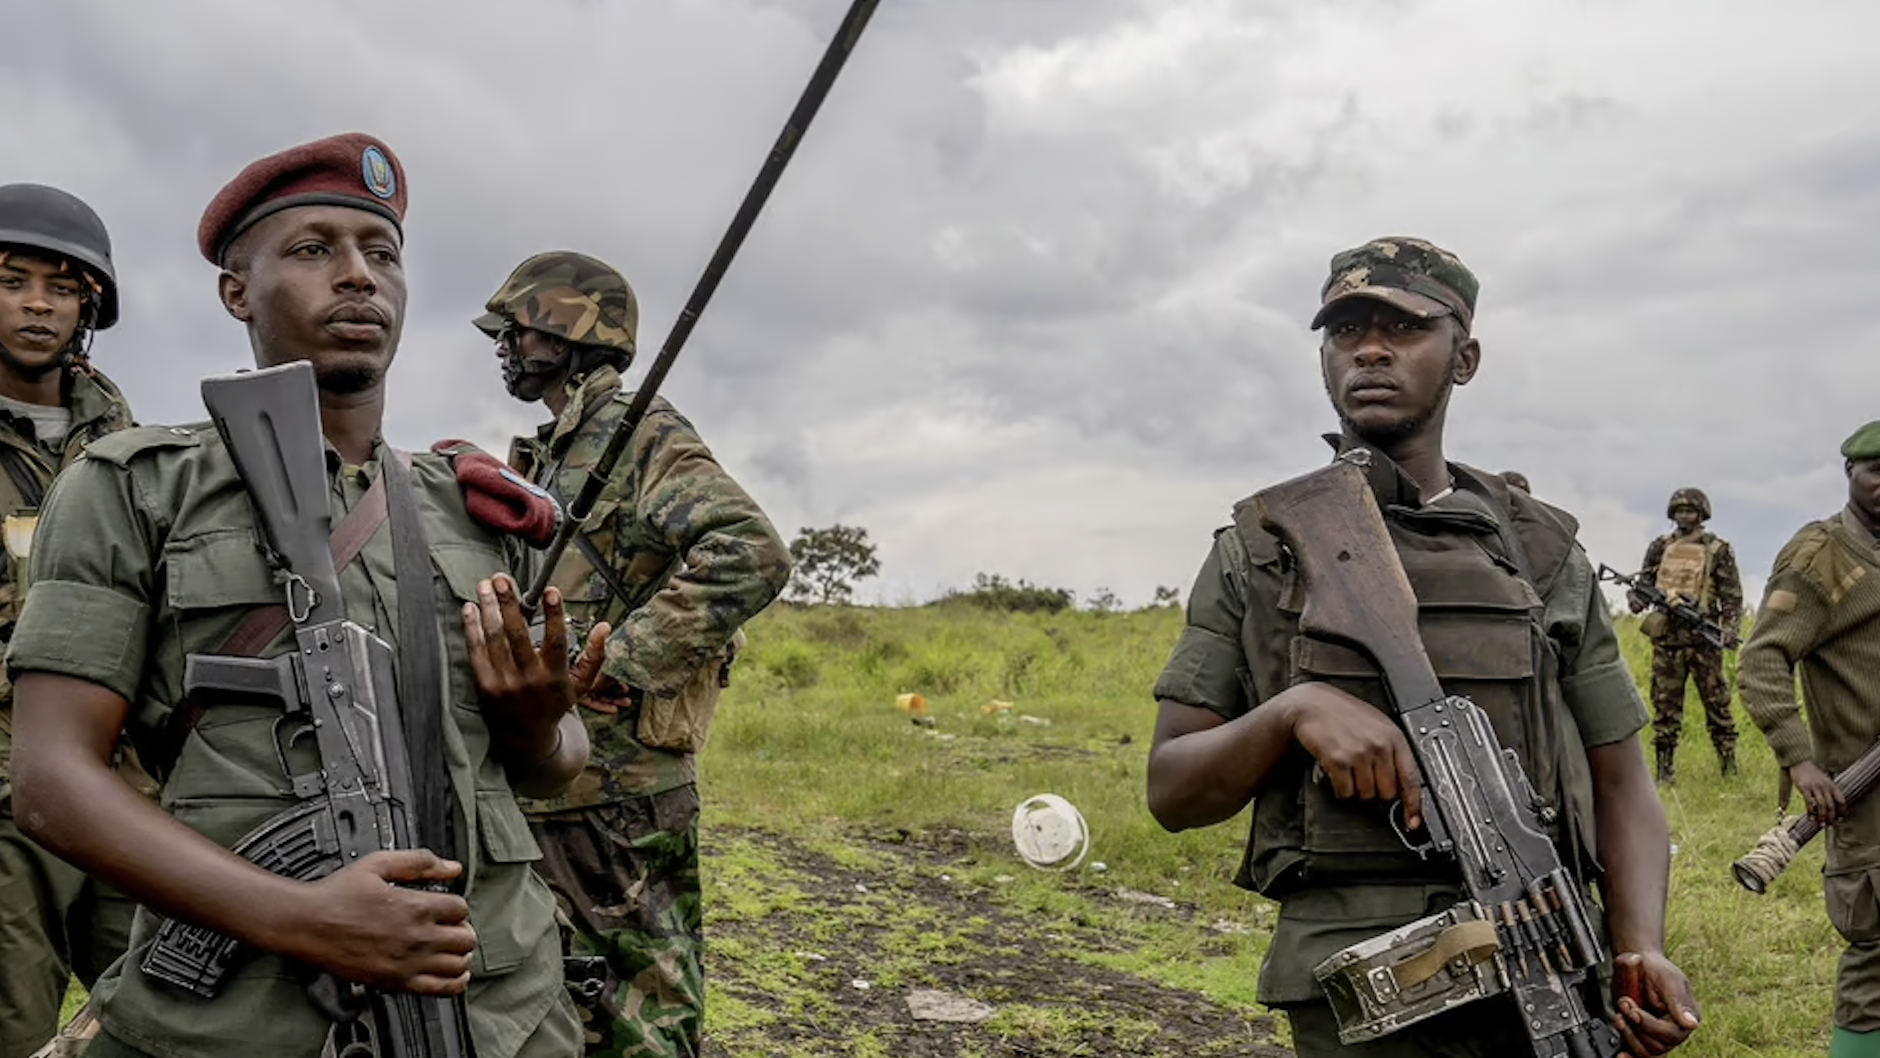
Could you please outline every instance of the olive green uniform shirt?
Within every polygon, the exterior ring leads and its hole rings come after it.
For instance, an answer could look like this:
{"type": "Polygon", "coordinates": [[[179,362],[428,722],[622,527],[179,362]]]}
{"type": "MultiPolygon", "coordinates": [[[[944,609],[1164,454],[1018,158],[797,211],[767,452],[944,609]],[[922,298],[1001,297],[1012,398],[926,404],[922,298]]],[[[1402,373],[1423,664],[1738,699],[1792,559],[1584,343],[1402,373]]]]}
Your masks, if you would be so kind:
{"type": "MultiPolygon", "coordinates": [[[[60,478],[46,504],[31,565],[33,590],[16,627],[7,660],[11,672],[45,671],[97,683],[131,702],[134,736],[154,737],[181,698],[185,657],[215,651],[252,610],[281,602],[281,592],[258,550],[247,495],[213,427],[131,429],[99,441],[60,478]]],[[[573,1012],[562,984],[552,897],[529,867],[540,855],[493,749],[470,666],[459,613],[481,577],[517,568],[503,541],[470,519],[450,465],[438,456],[417,455],[412,474],[432,561],[443,655],[444,748],[455,812],[457,857],[464,863],[463,888],[478,941],[467,1000],[471,1027],[480,1058],[530,1053],[530,1037],[573,1038],[573,1012]]],[[[140,908],[129,954],[104,975],[92,995],[103,1024],[115,1038],[161,1057],[319,1054],[328,1026],[305,995],[306,969],[264,954],[240,966],[213,1001],[182,994],[146,977],[138,964],[160,920],[140,908]]],[[[261,706],[210,703],[163,787],[161,805],[179,821],[225,847],[296,802],[277,754],[274,727],[279,711],[261,706]]],[[[397,592],[389,527],[383,524],[341,576],[348,617],[395,645],[397,592]]],[[[334,521],[359,503],[377,473],[382,444],[365,467],[343,466],[329,448],[334,521]]],[[[303,739],[292,766],[303,772],[316,765],[303,739]]],[[[290,628],[262,653],[270,657],[293,646],[290,628]]]]}
{"type": "MultiPolygon", "coordinates": [[[[653,402],[591,512],[584,533],[627,591],[623,599],[581,551],[571,545],[557,566],[551,582],[562,590],[572,629],[582,635],[602,619],[613,625],[603,671],[622,685],[658,695],[676,695],[705,665],[723,665],[726,647],[741,626],[764,609],[788,583],[790,552],[759,505],[718,463],[691,423],[662,398],[653,402]]],[[[632,399],[614,368],[604,367],[584,376],[559,419],[512,443],[511,465],[567,502],[573,500],[632,399]]],[[[583,808],[666,791],[696,780],[695,757],[643,745],[635,735],[633,710],[610,714],[583,708],[592,748],[588,771],[561,797],[524,803],[531,813],[583,808]]]]}
{"type": "MultiPolygon", "coordinates": [[[[1273,623],[1274,633],[1251,658],[1243,644],[1244,622],[1249,611],[1279,611],[1284,588],[1281,553],[1251,557],[1240,533],[1231,527],[1219,531],[1191,590],[1183,632],[1155,686],[1155,698],[1211,710],[1227,720],[1237,719],[1292,685],[1290,642],[1294,631],[1273,623]]],[[[1460,897],[1458,885],[1315,886],[1308,885],[1285,896],[1261,974],[1259,999],[1270,1006],[1319,1001],[1324,997],[1310,971],[1318,962],[1344,948],[1453,905],[1460,897]]],[[[1550,638],[1561,647],[1561,692],[1586,748],[1633,738],[1648,718],[1633,678],[1620,655],[1611,619],[1586,556],[1576,545],[1544,596],[1543,622],[1550,638]]],[[[1371,473],[1374,490],[1383,478],[1394,494],[1378,496],[1380,506],[1422,507],[1413,481],[1385,464],[1371,473]]],[[[1452,470],[1484,481],[1489,475],[1453,464],[1452,470]]],[[[1437,505],[1479,503],[1473,497],[1453,496],[1437,505]]],[[[1275,790],[1272,796],[1298,796],[1298,790],[1275,790]]],[[[1458,535],[1457,547],[1481,546],[1458,535]]]]}
{"type": "MultiPolygon", "coordinates": [[[[1746,710],[1766,736],[1782,768],[1811,760],[1832,774],[1845,768],[1880,740],[1880,543],[1848,508],[1838,515],[1803,527],[1779,553],[1751,633],[1739,656],[1738,688],[1746,710]],[[1796,695],[1796,671],[1799,667],[1802,694],[1796,695]]],[[[1829,873],[1880,867],[1880,797],[1870,796],[1851,806],[1848,819],[1830,830],[1826,844],[1829,873]]]]}
{"type": "MultiPolygon", "coordinates": [[[[70,382],[69,403],[72,419],[65,441],[55,448],[39,443],[32,422],[0,411],[0,456],[36,480],[42,494],[65,468],[71,465],[94,439],[133,425],[131,409],[114,384],[101,373],[75,375],[70,382]]],[[[0,644],[9,640],[19,613],[26,557],[30,552],[37,509],[11,474],[0,470],[0,517],[5,518],[6,549],[0,561],[0,644]]],[[[0,803],[8,799],[11,753],[11,682],[0,672],[0,803]]]]}

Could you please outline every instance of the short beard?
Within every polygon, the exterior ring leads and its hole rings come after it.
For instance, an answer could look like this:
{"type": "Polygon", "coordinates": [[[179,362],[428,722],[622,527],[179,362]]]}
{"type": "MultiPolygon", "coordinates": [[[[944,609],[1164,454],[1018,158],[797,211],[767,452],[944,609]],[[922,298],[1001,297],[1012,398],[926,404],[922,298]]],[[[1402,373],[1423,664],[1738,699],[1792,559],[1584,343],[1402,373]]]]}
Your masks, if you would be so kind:
{"type": "Polygon", "coordinates": [[[1444,380],[1426,408],[1400,422],[1382,427],[1362,428],[1345,413],[1336,395],[1331,393],[1329,380],[1325,380],[1326,390],[1339,417],[1341,428],[1345,434],[1387,451],[1421,431],[1445,404],[1455,385],[1455,368],[1461,344],[1459,340],[1451,353],[1445,367],[1444,380]]]}
{"type": "Polygon", "coordinates": [[[317,377],[318,387],[323,391],[337,395],[354,395],[368,391],[381,381],[384,372],[378,366],[355,363],[341,363],[326,366],[320,369],[317,377]]]}

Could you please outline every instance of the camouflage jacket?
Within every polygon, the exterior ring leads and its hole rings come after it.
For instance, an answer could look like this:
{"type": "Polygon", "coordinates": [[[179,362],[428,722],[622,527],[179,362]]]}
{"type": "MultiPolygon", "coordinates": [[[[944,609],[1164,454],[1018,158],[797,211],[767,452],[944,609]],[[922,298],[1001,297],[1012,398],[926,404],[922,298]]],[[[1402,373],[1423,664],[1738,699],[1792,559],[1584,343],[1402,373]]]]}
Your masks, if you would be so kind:
{"type": "MultiPolygon", "coordinates": [[[[0,458],[8,464],[0,473],[0,517],[5,517],[5,554],[0,559],[0,650],[10,639],[22,603],[21,588],[39,506],[14,479],[15,472],[30,475],[42,496],[59,474],[82,454],[88,444],[97,438],[133,425],[131,408],[116,387],[102,372],[73,376],[67,401],[73,418],[65,440],[56,450],[38,442],[32,422],[0,410],[0,458]]],[[[0,802],[10,793],[11,713],[12,686],[4,671],[0,671],[0,802]]]]}
{"type": "MultiPolygon", "coordinates": [[[[1699,528],[1692,537],[1705,546],[1710,556],[1707,572],[1708,581],[1698,607],[1705,617],[1715,620],[1726,632],[1735,633],[1740,628],[1744,604],[1740,573],[1731,545],[1708,530],[1699,528]]],[[[1655,583],[1666,548],[1680,540],[1684,534],[1674,530],[1655,539],[1648,545],[1638,578],[1645,583],[1655,583]]],[[[1703,642],[1696,632],[1673,620],[1668,623],[1666,634],[1656,641],[1657,645],[1667,647],[1695,646],[1703,642]]]]}
{"type": "MultiPolygon", "coordinates": [[[[759,506],[717,462],[689,422],[661,398],[652,405],[590,515],[585,536],[628,594],[624,600],[576,546],[567,549],[551,579],[564,595],[572,630],[583,634],[601,619],[612,623],[604,673],[629,688],[675,695],[703,666],[721,657],[736,630],[770,603],[787,583],[791,562],[786,546],[759,506]]],[[[630,401],[615,370],[601,367],[580,381],[560,419],[514,441],[509,461],[516,470],[570,502],[630,401]]],[[[612,713],[582,709],[593,748],[587,773],[559,799],[525,802],[526,810],[540,813],[587,807],[667,790],[696,780],[694,758],[643,746],[634,733],[635,710],[612,713]]]]}

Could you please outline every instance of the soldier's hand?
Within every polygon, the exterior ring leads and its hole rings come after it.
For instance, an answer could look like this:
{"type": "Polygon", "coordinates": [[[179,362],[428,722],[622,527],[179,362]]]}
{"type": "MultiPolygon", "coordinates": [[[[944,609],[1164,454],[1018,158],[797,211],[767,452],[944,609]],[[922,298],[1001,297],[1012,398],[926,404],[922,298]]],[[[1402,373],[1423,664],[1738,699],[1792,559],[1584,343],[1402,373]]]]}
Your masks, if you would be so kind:
{"type": "Polygon", "coordinates": [[[1615,956],[1614,994],[1619,1015],[1614,1021],[1624,1048],[1621,1058],[1650,1058],[1667,1053],[1683,1043],[1701,1025],[1698,1009],[1689,981],[1680,969],[1663,955],[1626,952],[1615,956]]]}
{"type": "Polygon", "coordinates": [[[1637,591],[1628,591],[1626,595],[1626,602],[1629,609],[1634,614],[1642,612],[1649,604],[1637,591]]]}
{"type": "Polygon", "coordinates": [[[1789,768],[1789,776],[1794,787],[1801,792],[1806,804],[1809,816],[1823,826],[1833,825],[1845,818],[1847,809],[1846,797],[1830,776],[1812,761],[1804,761],[1789,768]]]}
{"type": "Polygon", "coordinates": [[[461,874],[462,865],[421,849],[377,852],[307,886],[298,926],[282,953],[341,978],[384,991],[437,995],[457,995],[467,988],[476,937],[468,921],[468,905],[461,896],[400,885],[447,882],[461,874]]]}
{"type": "Polygon", "coordinates": [[[544,630],[540,646],[534,645],[515,580],[501,573],[477,585],[478,602],[464,604],[462,619],[475,682],[488,714],[501,726],[504,739],[525,744],[544,743],[552,739],[556,722],[572,707],[577,697],[567,649],[567,627],[561,592],[552,586],[544,592],[542,603],[544,630]]]}
{"type": "Polygon", "coordinates": [[[1287,689],[1267,704],[1282,703],[1292,713],[1292,736],[1318,762],[1338,797],[1365,800],[1402,801],[1406,828],[1416,830],[1422,823],[1420,775],[1411,750],[1400,727],[1376,707],[1325,683],[1309,682],[1287,689]]]}

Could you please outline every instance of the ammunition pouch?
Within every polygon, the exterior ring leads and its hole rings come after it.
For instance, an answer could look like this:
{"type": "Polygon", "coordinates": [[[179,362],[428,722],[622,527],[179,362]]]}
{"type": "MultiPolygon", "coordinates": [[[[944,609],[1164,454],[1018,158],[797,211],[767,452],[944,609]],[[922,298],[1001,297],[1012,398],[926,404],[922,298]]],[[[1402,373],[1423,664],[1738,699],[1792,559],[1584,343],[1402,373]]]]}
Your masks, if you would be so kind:
{"type": "Polygon", "coordinates": [[[1656,641],[1665,637],[1670,629],[1670,622],[1668,617],[1662,610],[1652,609],[1640,621],[1639,630],[1647,639],[1656,641]]]}
{"type": "Polygon", "coordinates": [[[642,703],[636,730],[636,739],[646,746],[678,753],[698,753],[705,745],[722,691],[729,685],[730,669],[748,641],[740,628],[733,636],[720,657],[708,660],[676,694],[668,696],[647,693],[642,703]]]}
{"type": "Polygon", "coordinates": [[[1467,900],[1441,912],[1341,950],[1313,969],[1337,1019],[1341,1044],[1352,1045],[1375,1039],[1477,999],[1505,991],[1509,983],[1497,956],[1501,947],[1495,924],[1480,904],[1467,900]]]}

